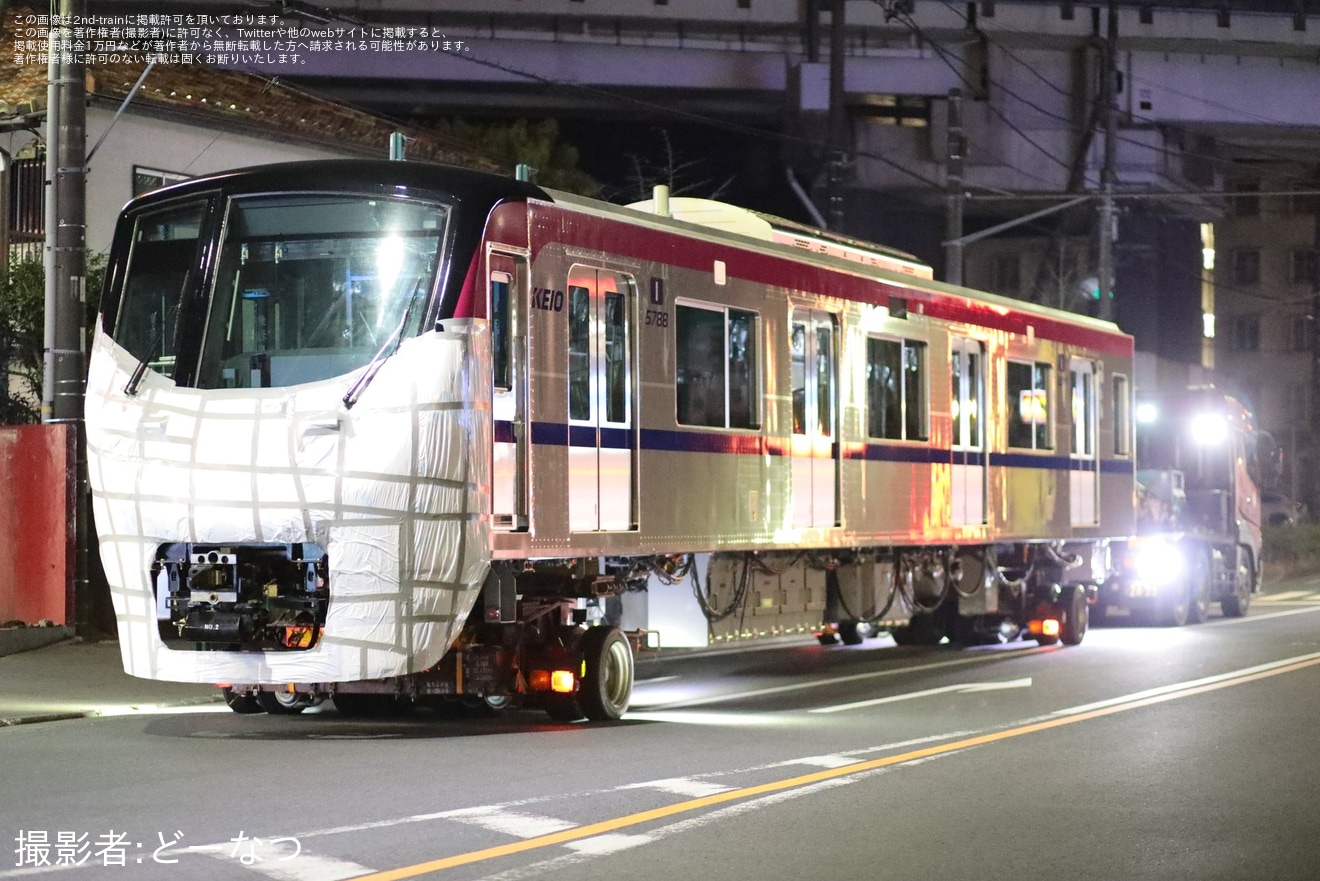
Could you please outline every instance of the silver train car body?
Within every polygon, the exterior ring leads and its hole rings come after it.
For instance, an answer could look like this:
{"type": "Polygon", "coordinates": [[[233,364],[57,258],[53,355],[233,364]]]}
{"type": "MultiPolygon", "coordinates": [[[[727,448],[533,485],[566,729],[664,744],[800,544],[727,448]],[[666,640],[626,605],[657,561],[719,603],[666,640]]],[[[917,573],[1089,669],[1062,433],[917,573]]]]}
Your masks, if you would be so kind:
{"type": "Polygon", "coordinates": [[[354,693],[525,698],[561,714],[616,718],[631,686],[631,653],[616,625],[672,598],[701,608],[710,641],[838,627],[847,642],[865,622],[917,643],[952,636],[1081,640],[1087,602],[1109,575],[1108,541],[1133,534],[1132,341],[1111,324],[935,282],[914,258],[715,203],[687,200],[625,208],[458,170],[413,163],[313,162],[235,172],[168,188],[129,203],[118,227],[91,365],[86,415],[96,520],[128,672],[153,678],[230,682],[240,703],[279,691],[349,700],[354,693]],[[552,688],[542,671],[571,671],[552,688]]]}

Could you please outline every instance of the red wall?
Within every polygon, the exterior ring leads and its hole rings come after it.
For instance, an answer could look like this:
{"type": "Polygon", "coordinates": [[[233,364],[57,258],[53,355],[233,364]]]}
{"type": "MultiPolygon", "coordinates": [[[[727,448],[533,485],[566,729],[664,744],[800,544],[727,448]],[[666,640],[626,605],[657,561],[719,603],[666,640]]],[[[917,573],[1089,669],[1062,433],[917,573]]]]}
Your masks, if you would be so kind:
{"type": "Polygon", "coordinates": [[[0,426],[0,624],[15,620],[31,624],[44,619],[59,625],[72,624],[73,524],[70,489],[74,464],[71,440],[73,433],[63,424],[26,426],[0,426]]]}

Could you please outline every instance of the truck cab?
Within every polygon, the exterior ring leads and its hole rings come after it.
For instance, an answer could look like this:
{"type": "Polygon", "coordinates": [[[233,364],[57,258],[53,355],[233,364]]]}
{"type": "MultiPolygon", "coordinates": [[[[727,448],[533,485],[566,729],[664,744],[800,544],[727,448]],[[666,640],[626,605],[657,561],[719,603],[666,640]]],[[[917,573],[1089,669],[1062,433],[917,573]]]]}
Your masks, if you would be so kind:
{"type": "Polygon", "coordinates": [[[1125,609],[1132,618],[1173,626],[1203,621],[1215,601],[1229,617],[1245,616],[1252,594],[1258,590],[1260,579],[1262,485],[1272,484],[1279,470],[1278,448],[1269,433],[1257,430],[1251,413],[1240,401],[1211,387],[1139,401],[1137,408],[1137,535],[1117,545],[1111,577],[1097,594],[1094,613],[1101,618],[1125,609]]]}

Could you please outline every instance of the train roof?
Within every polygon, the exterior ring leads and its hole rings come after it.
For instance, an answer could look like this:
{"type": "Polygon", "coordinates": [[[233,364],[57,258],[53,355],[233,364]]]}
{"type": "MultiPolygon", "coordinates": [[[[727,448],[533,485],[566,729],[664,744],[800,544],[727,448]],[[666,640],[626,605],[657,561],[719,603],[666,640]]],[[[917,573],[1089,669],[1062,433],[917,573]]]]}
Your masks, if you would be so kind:
{"type": "Polygon", "coordinates": [[[544,202],[593,215],[767,253],[881,281],[917,291],[1074,324],[1120,336],[1127,336],[1114,323],[1026,301],[935,281],[929,266],[909,254],[723,203],[680,198],[671,200],[671,216],[656,214],[650,201],[627,207],[538,186],[517,179],[469,169],[425,162],[364,159],[306,160],[242,168],[181,182],[136,198],[127,207],[217,189],[233,194],[284,191],[292,189],[323,190],[329,185],[342,191],[384,195],[403,195],[410,189],[445,192],[461,206],[472,205],[484,213],[504,201],[544,202]]]}

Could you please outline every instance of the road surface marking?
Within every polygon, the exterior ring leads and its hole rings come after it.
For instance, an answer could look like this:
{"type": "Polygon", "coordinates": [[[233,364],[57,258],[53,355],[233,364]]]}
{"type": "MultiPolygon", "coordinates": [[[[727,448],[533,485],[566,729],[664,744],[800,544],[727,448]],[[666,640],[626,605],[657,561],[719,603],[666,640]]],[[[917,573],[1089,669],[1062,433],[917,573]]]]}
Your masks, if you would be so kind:
{"type": "Polygon", "coordinates": [[[976,656],[910,667],[897,668],[816,680],[788,685],[770,687],[729,694],[723,694],[651,705],[634,701],[633,705],[636,709],[648,711],[660,711],[693,707],[831,686],[846,683],[983,663],[998,659],[1054,650],[1034,646],[1030,648],[987,651],[976,656]]]}
{"type": "Polygon", "coordinates": [[[854,764],[862,760],[858,758],[842,755],[821,755],[802,758],[780,763],[780,766],[793,765],[797,764],[827,768],[839,768],[854,764]]]}
{"type": "Polygon", "coordinates": [[[1030,677],[1008,681],[981,683],[967,683],[936,688],[839,705],[811,709],[807,712],[818,714],[827,714],[932,696],[955,693],[972,693],[1030,687],[1033,683],[1030,677]]]}
{"type": "Polygon", "coordinates": [[[841,768],[828,769],[694,799],[525,840],[441,858],[365,876],[356,881],[396,881],[593,837],[720,805],[776,794],[788,797],[804,787],[842,784],[851,776],[897,765],[903,765],[962,750],[1040,732],[1259,680],[1320,665],[1320,653],[1311,653],[1210,678],[1183,683],[1181,689],[1143,697],[1142,691],[1128,696],[1126,702],[1041,720],[948,743],[857,763],[841,768]]]}
{"type": "Polygon", "coordinates": [[[620,790],[641,789],[654,789],[678,795],[683,795],[691,797],[699,797],[726,791],[734,787],[688,778],[670,778],[639,783],[623,785],[620,790]]]}
{"type": "Polygon", "coordinates": [[[375,871],[357,863],[312,854],[302,851],[291,858],[288,847],[272,846],[268,842],[253,839],[256,843],[251,849],[246,846],[250,843],[246,841],[234,856],[235,847],[231,844],[224,845],[216,852],[210,852],[205,855],[230,863],[240,863],[242,867],[279,881],[342,881],[375,871]],[[251,863],[241,863],[240,858],[249,856],[253,857],[251,863]]]}
{"type": "Polygon", "coordinates": [[[590,838],[569,842],[564,846],[581,853],[595,855],[606,855],[654,841],[653,835],[645,835],[605,834],[590,838]]]}
{"type": "Polygon", "coordinates": [[[1105,700],[1054,711],[1053,716],[1068,716],[1121,705],[1126,703],[1164,696],[1184,691],[1226,682],[1255,674],[1264,673],[1295,664],[1303,664],[1320,663],[1320,652],[1310,654],[1203,678],[1140,691],[1105,700]]]}
{"type": "Polygon", "coordinates": [[[509,810],[498,806],[485,806],[443,812],[431,816],[449,819],[526,839],[533,839],[575,828],[576,824],[555,818],[509,810]]]}
{"type": "Polygon", "coordinates": [[[1317,598],[1320,594],[1316,594],[1315,590],[1284,590],[1284,593],[1269,593],[1254,599],[1258,602],[1296,602],[1300,601],[1311,602],[1315,602],[1317,598]]]}

